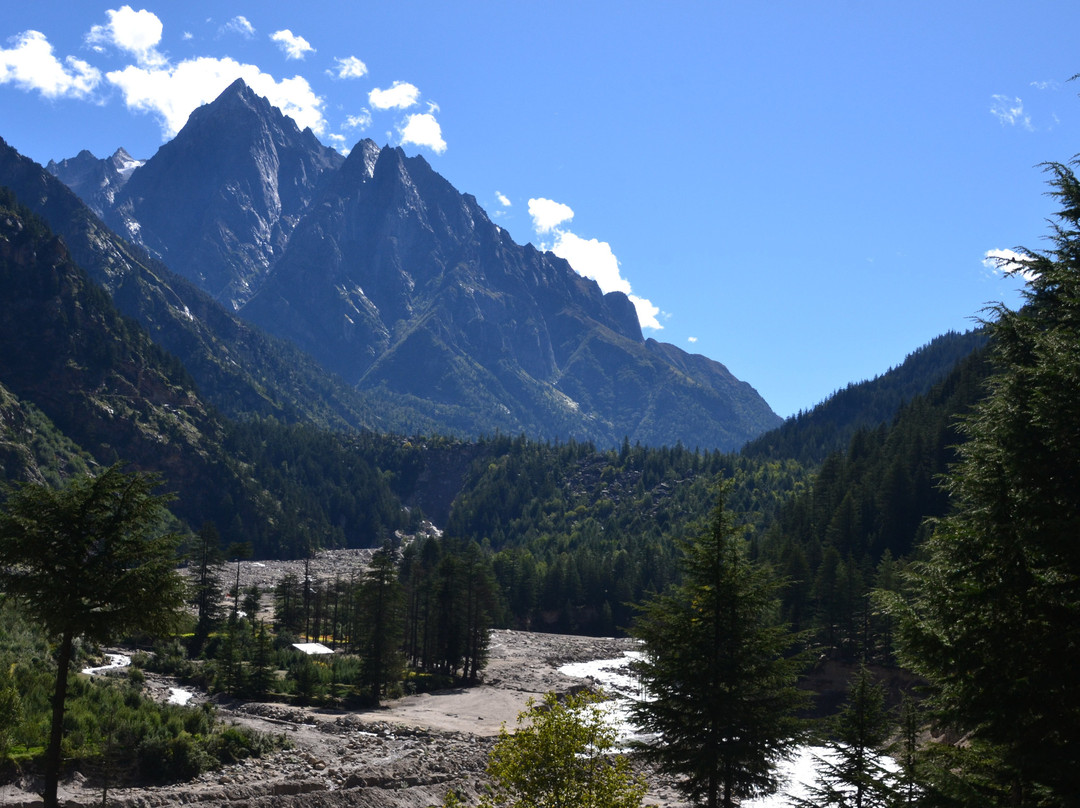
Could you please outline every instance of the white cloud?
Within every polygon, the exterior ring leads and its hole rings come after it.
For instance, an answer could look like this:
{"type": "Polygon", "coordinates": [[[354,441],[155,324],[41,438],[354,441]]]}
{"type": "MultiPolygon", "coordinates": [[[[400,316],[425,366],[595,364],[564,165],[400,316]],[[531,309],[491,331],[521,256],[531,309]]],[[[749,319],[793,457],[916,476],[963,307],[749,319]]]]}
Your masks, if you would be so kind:
{"type": "Polygon", "coordinates": [[[663,328],[656,316],[660,313],[660,309],[648,300],[632,294],[628,296],[630,301],[634,304],[641,327],[647,329],[662,330],[663,328]]]}
{"type": "Polygon", "coordinates": [[[254,37],[255,33],[255,27],[242,15],[237,15],[227,22],[223,28],[228,31],[238,34],[249,39],[254,37]]]}
{"type": "Polygon", "coordinates": [[[229,58],[200,57],[162,68],[146,68],[133,65],[107,74],[108,80],[121,89],[128,107],[133,110],[151,113],[159,118],[164,136],[171,137],[178,132],[194,109],[213,100],[237,78],[242,78],[254,92],[265,97],[285,114],[293,118],[301,128],[309,127],[320,136],[325,130],[326,124],[323,112],[324,101],[312,89],[307,80],[300,76],[278,81],[254,65],[241,63],[229,58]]]}
{"type": "Polygon", "coordinates": [[[301,36],[293,34],[288,28],[274,32],[270,37],[281,49],[288,59],[300,60],[304,58],[307,53],[315,52],[315,50],[306,39],[301,36]]]}
{"type": "Polygon", "coordinates": [[[443,153],[448,146],[442,136],[441,128],[434,115],[427,113],[409,115],[403,125],[398,130],[402,145],[413,144],[430,148],[437,153],[443,153]]]}
{"type": "Polygon", "coordinates": [[[983,265],[997,274],[1020,277],[1026,281],[1031,281],[1039,274],[1030,269],[1030,259],[1012,249],[991,249],[984,254],[983,265]]]}
{"type": "Polygon", "coordinates": [[[414,105],[418,102],[419,94],[419,89],[410,83],[395,81],[389,89],[383,90],[377,88],[370,91],[369,96],[369,103],[378,110],[395,109],[405,109],[414,105]]]}
{"type": "Polygon", "coordinates": [[[495,192],[495,196],[500,205],[504,207],[508,207],[512,206],[511,200],[501,192],[496,190],[495,192]]]}
{"type": "Polygon", "coordinates": [[[992,95],[993,102],[990,111],[999,121],[1003,125],[1019,125],[1029,131],[1033,130],[1030,116],[1024,114],[1023,103],[1020,98],[1012,98],[1002,95],[992,95]]]}
{"type": "Polygon", "coordinates": [[[362,109],[360,113],[348,116],[344,124],[344,128],[349,129],[358,129],[362,131],[367,129],[372,124],[372,117],[370,112],[366,109],[362,109]]]}
{"type": "Polygon", "coordinates": [[[124,5],[118,10],[107,10],[108,22],[103,25],[94,25],[84,39],[95,50],[100,52],[110,45],[133,55],[139,64],[145,66],[158,66],[164,64],[167,59],[155,48],[161,41],[163,29],[162,21],[152,12],[145,10],[134,11],[129,5],[124,5]]]}
{"type": "Polygon", "coordinates": [[[533,226],[538,234],[550,233],[559,225],[572,219],[574,215],[573,210],[567,205],[544,198],[530,198],[528,202],[528,209],[533,222],[533,226]]]}
{"type": "Polygon", "coordinates": [[[0,84],[12,84],[26,91],[38,91],[44,96],[52,99],[66,97],[84,98],[91,94],[101,81],[101,72],[84,61],[69,56],[62,62],[54,55],[52,46],[43,33],[33,30],[28,30],[9,40],[14,44],[11,48],[0,48],[0,84]]]}
{"type": "Polygon", "coordinates": [[[334,70],[328,70],[327,73],[340,79],[359,78],[367,74],[368,69],[365,63],[355,56],[334,59],[334,70]]]}
{"type": "Polygon", "coordinates": [[[663,328],[657,317],[661,311],[648,300],[631,294],[631,285],[621,274],[619,263],[609,243],[593,239],[586,239],[558,226],[573,219],[574,212],[568,205],[544,198],[530,198],[527,203],[534,229],[538,235],[553,233],[555,238],[554,244],[541,246],[567,261],[578,274],[596,281],[603,293],[622,292],[626,294],[635,307],[641,327],[658,330],[663,328]]]}
{"type": "MultiPolygon", "coordinates": [[[[569,231],[554,229],[556,240],[548,249],[556,255],[568,261],[573,269],[581,275],[596,281],[603,293],[619,291],[626,294],[635,307],[640,325],[644,328],[659,330],[663,328],[657,317],[661,310],[648,300],[632,294],[630,282],[622,277],[618,261],[609,244],[595,239],[584,239],[569,231]]],[[[530,211],[536,223],[537,219],[530,199],[530,211]]]]}
{"type": "Polygon", "coordinates": [[[698,337],[694,336],[690,336],[689,338],[688,336],[688,342],[692,344],[697,343],[698,341],[698,337]]]}
{"type": "Polygon", "coordinates": [[[569,231],[555,230],[556,241],[549,249],[555,254],[567,260],[579,274],[597,281],[603,292],[620,291],[628,294],[632,291],[629,282],[621,276],[618,261],[609,244],[595,239],[584,239],[569,231]]]}

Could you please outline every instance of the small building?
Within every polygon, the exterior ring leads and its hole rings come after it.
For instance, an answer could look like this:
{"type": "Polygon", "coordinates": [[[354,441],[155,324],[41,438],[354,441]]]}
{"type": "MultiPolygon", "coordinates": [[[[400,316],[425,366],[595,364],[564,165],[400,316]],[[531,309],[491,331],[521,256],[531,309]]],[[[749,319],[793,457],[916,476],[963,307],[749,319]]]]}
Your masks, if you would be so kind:
{"type": "Polygon", "coordinates": [[[334,654],[333,650],[320,643],[295,643],[291,646],[308,655],[319,655],[334,654]]]}

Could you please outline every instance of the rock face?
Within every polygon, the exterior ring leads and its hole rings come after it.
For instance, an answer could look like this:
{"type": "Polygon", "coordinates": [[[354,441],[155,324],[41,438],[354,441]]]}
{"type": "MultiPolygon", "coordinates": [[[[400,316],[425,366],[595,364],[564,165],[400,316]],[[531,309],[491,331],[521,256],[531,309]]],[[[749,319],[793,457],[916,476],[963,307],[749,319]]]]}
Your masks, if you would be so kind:
{"type": "Polygon", "coordinates": [[[306,354],[254,327],[217,303],[206,293],[114,234],[89,210],[87,205],[56,177],[0,140],[0,186],[5,186],[62,237],[75,262],[108,291],[120,312],[140,322],[158,344],[178,357],[195,380],[202,395],[220,411],[233,417],[268,416],[283,420],[304,420],[329,427],[401,431],[401,424],[415,421],[407,411],[405,422],[397,417],[403,408],[395,406],[394,419],[387,420],[391,408],[334,379],[306,354]]]}
{"type": "MultiPolygon", "coordinates": [[[[644,443],[734,449],[781,421],[751,386],[734,378],[722,364],[643,337],[633,305],[623,293],[606,294],[557,256],[515,243],[469,195],[458,192],[422,158],[364,140],[343,159],[237,80],[214,102],[195,111],[178,136],[136,170],[104,211],[105,221],[251,322],[296,345],[350,385],[409,415],[419,427],[468,436],[503,431],[543,439],[582,439],[613,447],[625,437],[644,443]]],[[[73,177],[87,159],[80,154],[65,171],[73,177]]]]}
{"type": "Polygon", "coordinates": [[[85,149],[75,157],[60,162],[50,161],[46,169],[74,191],[100,218],[105,211],[113,207],[117,193],[121,190],[134,170],[142,165],[144,161],[137,160],[121,147],[109,158],[99,159],[85,149]]]}
{"type": "Polygon", "coordinates": [[[282,249],[325,174],[341,165],[343,157],[320,143],[309,129],[301,132],[295,123],[237,79],[217,100],[194,111],[182,131],[133,174],[103,218],[112,229],[141,245],[179,274],[197,283],[222,303],[237,309],[258,288],[276,253],[282,249]]]}

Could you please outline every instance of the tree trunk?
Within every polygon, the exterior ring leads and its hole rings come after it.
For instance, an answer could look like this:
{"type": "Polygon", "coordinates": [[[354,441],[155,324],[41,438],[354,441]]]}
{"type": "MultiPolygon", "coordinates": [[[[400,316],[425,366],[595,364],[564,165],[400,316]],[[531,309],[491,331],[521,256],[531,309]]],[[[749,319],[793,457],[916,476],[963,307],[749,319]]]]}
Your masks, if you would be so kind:
{"type": "Polygon", "coordinates": [[[61,748],[66,697],[68,672],[72,651],[73,633],[67,630],[62,636],[57,658],[57,671],[53,699],[53,706],[50,739],[45,762],[45,778],[43,798],[45,808],[58,808],[58,786],[62,761],[61,756],[61,748]]]}

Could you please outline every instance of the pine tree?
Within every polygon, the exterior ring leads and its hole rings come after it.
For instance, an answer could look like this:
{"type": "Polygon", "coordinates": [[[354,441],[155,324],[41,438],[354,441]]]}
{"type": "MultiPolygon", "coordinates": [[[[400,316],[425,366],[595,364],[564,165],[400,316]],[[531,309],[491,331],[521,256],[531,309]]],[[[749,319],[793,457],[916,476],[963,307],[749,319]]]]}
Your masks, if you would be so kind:
{"type": "Polygon", "coordinates": [[[0,591],[13,598],[58,640],[51,734],[45,762],[44,805],[56,807],[68,676],[75,638],[83,637],[95,642],[113,641],[125,632],[170,630],[175,623],[184,602],[184,584],[176,570],[178,536],[164,529],[170,518],[162,497],[154,494],[160,480],[152,474],[125,474],[115,465],[94,476],[77,476],[57,491],[42,485],[24,485],[11,490],[0,520],[0,591]]]}
{"type": "Polygon", "coordinates": [[[378,705],[387,685],[393,681],[400,681],[404,662],[401,650],[404,638],[404,592],[398,577],[393,548],[388,543],[373,554],[371,563],[364,575],[360,589],[360,608],[363,619],[361,650],[363,661],[363,677],[371,702],[378,705]]]}
{"type": "Polygon", "coordinates": [[[800,808],[824,808],[831,805],[840,808],[890,808],[897,796],[893,784],[893,774],[885,764],[884,749],[891,733],[891,721],[885,705],[885,690],[875,682],[867,669],[860,666],[849,689],[848,699],[841,711],[828,721],[827,754],[819,759],[817,769],[817,784],[811,790],[810,799],[798,799],[795,804],[800,808]]]}
{"type": "Polygon", "coordinates": [[[190,652],[193,657],[197,656],[221,616],[220,600],[221,596],[223,558],[220,547],[220,536],[214,524],[208,521],[198,531],[194,550],[195,576],[191,600],[196,609],[197,619],[190,652]]]}
{"type": "Polygon", "coordinates": [[[911,808],[918,805],[922,794],[919,761],[920,710],[916,701],[910,695],[905,695],[902,700],[899,711],[897,734],[889,750],[890,754],[900,767],[896,779],[896,796],[894,804],[897,808],[911,808]]]}
{"type": "Polygon", "coordinates": [[[1012,806],[1067,805],[1080,793],[1080,691],[1075,682],[1080,665],[1080,321],[1080,184],[1068,165],[1051,164],[1052,195],[1062,203],[1047,252],[1026,251],[1019,263],[1029,279],[1021,310],[995,305],[991,317],[993,373],[986,397],[962,424],[968,439],[946,481],[955,510],[938,524],[925,548],[926,562],[913,566],[911,602],[889,601],[899,617],[903,662],[931,681],[942,717],[967,734],[972,747],[998,756],[995,772],[1008,783],[1000,803],[1012,806]]]}
{"type": "Polygon", "coordinates": [[[734,806],[742,799],[773,793],[778,786],[777,766],[801,742],[801,726],[794,714],[805,700],[794,684],[801,661],[786,655],[795,643],[791,632],[777,621],[779,584],[767,569],[749,559],[746,544],[723,506],[727,485],[722,486],[709,529],[694,541],[683,544],[683,583],[644,604],[631,632],[643,642],[643,658],[635,668],[648,695],[631,709],[640,728],[657,736],[656,742],[641,745],[641,752],[665,773],[679,775],[687,796],[712,808],[734,806]]]}

